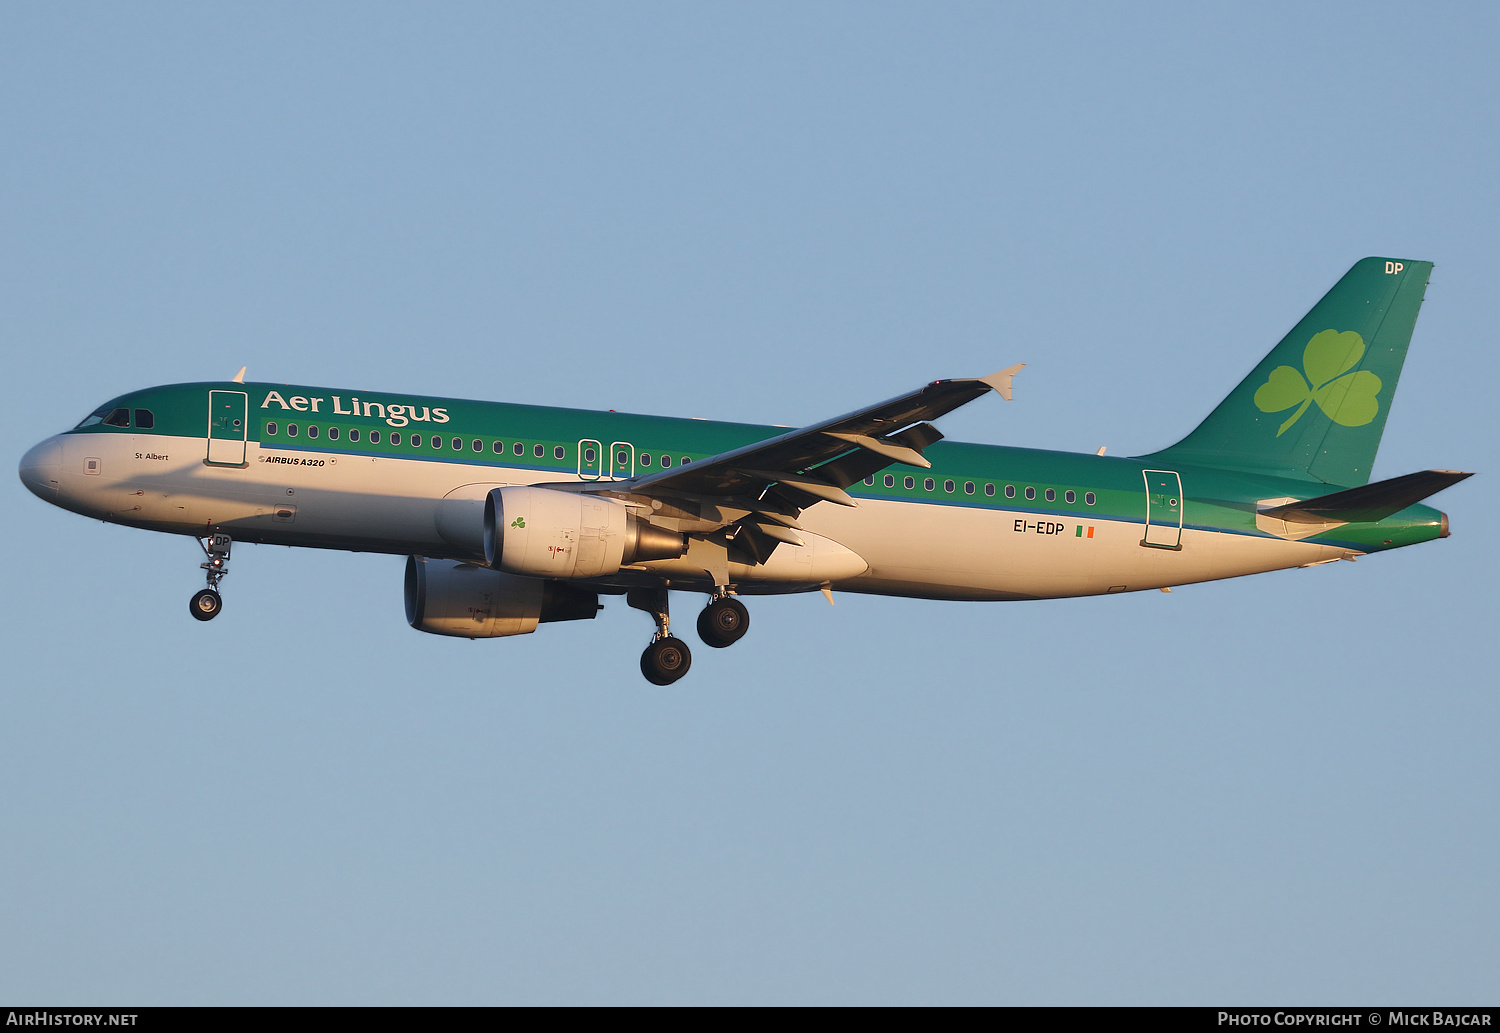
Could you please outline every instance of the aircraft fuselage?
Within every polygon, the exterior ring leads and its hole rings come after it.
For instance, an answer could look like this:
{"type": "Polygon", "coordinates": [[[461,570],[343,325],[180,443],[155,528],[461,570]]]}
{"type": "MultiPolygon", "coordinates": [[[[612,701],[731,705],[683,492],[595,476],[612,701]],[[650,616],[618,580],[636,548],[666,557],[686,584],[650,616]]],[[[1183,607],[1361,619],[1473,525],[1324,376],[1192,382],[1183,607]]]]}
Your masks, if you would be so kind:
{"type": "MultiPolygon", "coordinates": [[[[505,404],[261,384],[181,384],[122,395],[99,410],[127,411],[129,427],[96,423],[55,436],[28,452],[21,475],[36,495],[79,514],[131,526],[186,535],[230,534],[236,541],[428,556],[483,563],[482,508],[489,491],[504,485],[579,484],[604,487],[776,436],[784,428],[505,404]],[[213,435],[214,406],[229,402],[228,427],[213,435]]],[[[736,566],[733,582],[744,595],[821,588],[927,598],[986,600],[1055,598],[1152,589],[1324,562],[1435,539],[1446,530],[1440,511],[1417,504],[1374,524],[1347,524],[1298,539],[1256,517],[1268,502],[1315,496],[1327,488],[1304,480],[1110,457],[941,441],[925,450],[931,469],[894,465],[847,488],[859,507],[814,504],[799,519],[802,528],[840,550],[785,546],[783,562],[736,566]]],[[[594,580],[602,586],[629,587],[644,573],[669,578],[673,588],[714,588],[689,556],[594,580]]]]}

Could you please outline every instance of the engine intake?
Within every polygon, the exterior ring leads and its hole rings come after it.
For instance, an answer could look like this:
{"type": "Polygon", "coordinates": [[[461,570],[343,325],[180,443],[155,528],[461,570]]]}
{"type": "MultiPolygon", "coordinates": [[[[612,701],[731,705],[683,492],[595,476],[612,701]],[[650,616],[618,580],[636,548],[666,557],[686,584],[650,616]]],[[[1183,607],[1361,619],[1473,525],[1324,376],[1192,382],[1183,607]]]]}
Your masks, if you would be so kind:
{"type": "Polygon", "coordinates": [[[595,618],[599,607],[597,593],[576,586],[514,575],[467,563],[410,556],[406,565],[404,593],[406,618],[412,628],[433,634],[471,638],[501,637],[533,633],[539,623],[595,618]]]}
{"type": "Polygon", "coordinates": [[[561,578],[583,578],[614,574],[624,564],[681,557],[687,550],[685,535],[657,527],[636,516],[628,506],[601,496],[559,491],[545,488],[517,486],[491,490],[485,504],[484,539],[486,562],[493,568],[532,577],[561,578]]]}

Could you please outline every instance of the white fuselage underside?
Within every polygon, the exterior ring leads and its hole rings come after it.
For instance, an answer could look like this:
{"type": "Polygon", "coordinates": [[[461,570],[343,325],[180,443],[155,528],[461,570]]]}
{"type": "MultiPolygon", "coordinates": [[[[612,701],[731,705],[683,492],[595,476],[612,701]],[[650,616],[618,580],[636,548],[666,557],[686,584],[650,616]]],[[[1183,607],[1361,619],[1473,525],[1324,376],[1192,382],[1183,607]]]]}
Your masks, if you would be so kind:
{"type": "MultiPolygon", "coordinates": [[[[243,468],[207,465],[203,438],[116,434],[68,434],[57,437],[62,449],[58,504],[86,515],[165,532],[199,534],[217,528],[242,541],[481,560],[483,499],[493,487],[578,478],[459,461],[261,449],[249,441],[243,468]],[[97,472],[84,472],[91,458],[97,472]]],[[[1184,527],[1178,549],[1144,546],[1142,521],[1078,514],[1054,515],[975,504],[866,500],[855,509],[820,503],[801,514],[801,526],[858,554],[869,569],[833,585],[842,590],[931,598],[970,599],[1056,598],[1158,588],[1318,563],[1356,555],[1346,547],[1184,527]]],[[[817,589],[826,579],[789,580],[783,572],[770,584],[752,567],[736,570],[735,583],[746,593],[817,589]]],[[[696,588],[690,575],[679,587],[696,588]]]]}

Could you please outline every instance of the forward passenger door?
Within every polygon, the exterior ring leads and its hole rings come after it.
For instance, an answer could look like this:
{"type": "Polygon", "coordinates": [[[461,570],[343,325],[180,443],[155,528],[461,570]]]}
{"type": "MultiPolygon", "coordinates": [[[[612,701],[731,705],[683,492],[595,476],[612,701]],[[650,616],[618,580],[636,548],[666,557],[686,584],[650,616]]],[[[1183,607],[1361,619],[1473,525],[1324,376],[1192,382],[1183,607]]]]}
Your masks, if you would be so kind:
{"type": "Polygon", "coordinates": [[[206,462],[213,465],[244,466],[248,426],[248,399],[245,391],[211,390],[209,394],[209,409],[206,462]]]}

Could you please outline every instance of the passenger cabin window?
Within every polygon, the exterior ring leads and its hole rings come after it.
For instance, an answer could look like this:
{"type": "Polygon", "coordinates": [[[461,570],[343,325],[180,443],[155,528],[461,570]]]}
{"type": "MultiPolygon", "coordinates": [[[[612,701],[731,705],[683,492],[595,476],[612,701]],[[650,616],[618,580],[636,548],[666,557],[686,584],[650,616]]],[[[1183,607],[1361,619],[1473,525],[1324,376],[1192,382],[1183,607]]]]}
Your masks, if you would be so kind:
{"type": "Polygon", "coordinates": [[[298,434],[298,425],[294,424],[288,424],[286,427],[286,434],[291,437],[296,437],[298,434]]]}
{"type": "Polygon", "coordinates": [[[479,439],[473,439],[472,444],[472,450],[477,453],[482,452],[483,450],[483,442],[479,439]]]}
{"type": "Polygon", "coordinates": [[[564,447],[559,445],[554,447],[554,458],[558,460],[564,460],[566,455],[564,447]]]}
{"type": "Polygon", "coordinates": [[[1045,500],[1049,502],[1055,501],[1056,497],[1055,489],[1047,488],[1044,493],[1045,500]]]}
{"type": "Polygon", "coordinates": [[[104,425],[113,427],[126,428],[130,427],[130,413],[128,409],[124,408],[116,408],[109,413],[103,420],[104,425]]]}
{"type": "MultiPolygon", "coordinates": [[[[540,444],[533,445],[533,455],[537,458],[545,458],[545,447],[540,444]]],[[[623,463],[625,460],[621,459],[623,463]]]]}
{"type": "MultiPolygon", "coordinates": [[[[661,458],[661,464],[663,468],[669,468],[673,465],[671,457],[664,454],[661,458]]],[[[592,456],[590,456],[590,461],[592,461],[592,456]]]]}
{"type": "Polygon", "coordinates": [[[492,452],[495,454],[500,455],[504,454],[505,448],[503,441],[494,441],[492,445],[492,452]]]}
{"type": "Polygon", "coordinates": [[[1064,499],[1067,504],[1074,504],[1076,501],[1076,493],[1072,490],[1067,490],[1064,495],[1064,499]]]}
{"type": "Polygon", "coordinates": [[[874,482],[874,477],[875,476],[871,475],[864,478],[864,483],[869,486],[873,486],[874,482]]]}
{"type": "MultiPolygon", "coordinates": [[[[410,446],[416,448],[420,448],[422,444],[422,440],[420,435],[416,433],[412,433],[410,436],[410,446]]],[[[396,437],[400,435],[392,435],[396,437]]]]}
{"type": "Polygon", "coordinates": [[[995,489],[993,483],[987,483],[985,486],[985,495],[992,498],[995,494],[995,489]]]}
{"type": "Polygon", "coordinates": [[[464,446],[462,438],[454,437],[451,442],[452,448],[455,451],[462,451],[464,446]]]}
{"type": "Polygon", "coordinates": [[[1024,493],[1026,500],[1030,501],[1035,500],[1036,492],[1034,487],[1027,486],[1024,493]]]}
{"type": "Polygon", "coordinates": [[[517,456],[524,456],[524,445],[517,441],[513,446],[513,453],[517,456]]]}
{"type": "Polygon", "coordinates": [[[692,462],[691,458],[685,456],[681,458],[681,464],[684,465],[688,464],[692,462]]]}
{"type": "Polygon", "coordinates": [[[315,425],[309,425],[307,428],[307,437],[316,439],[319,435],[319,428],[315,425]]]}
{"type": "Polygon", "coordinates": [[[329,428],[328,435],[330,440],[337,440],[339,437],[339,428],[335,427],[329,428]]]}
{"type": "Polygon", "coordinates": [[[1004,494],[1007,499],[1014,499],[1016,495],[1016,490],[1014,485],[1005,485],[1004,494]]]}
{"type": "Polygon", "coordinates": [[[639,456],[639,462],[642,467],[650,467],[652,460],[650,453],[641,453],[639,456]]]}
{"type": "Polygon", "coordinates": [[[265,431],[268,436],[275,436],[277,433],[277,424],[274,422],[268,422],[265,427],[265,431]]]}
{"type": "MultiPolygon", "coordinates": [[[[377,430],[371,430],[369,436],[370,443],[379,444],[381,441],[381,432],[377,430]]],[[[400,442],[398,437],[396,443],[400,442]]]]}
{"type": "Polygon", "coordinates": [[[965,481],[964,488],[965,494],[972,495],[975,493],[975,484],[971,481],[965,481]]]}
{"type": "Polygon", "coordinates": [[[389,437],[389,441],[391,445],[400,445],[402,442],[402,436],[400,432],[392,432],[389,437]]]}
{"type": "Polygon", "coordinates": [[[1091,492],[1087,492],[1084,497],[1087,505],[1091,506],[1095,505],[1096,500],[1095,493],[1091,492]]]}
{"type": "Polygon", "coordinates": [[[150,409],[134,409],[134,418],[135,426],[139,429],[154,429],[154,414],[150,409]]]}
{"type": "MultiPolygon", "coordinates": [[[[597,453],[595,449],[591,448],[586,448],[584,451],[584,463],[591,464],[595,462],[597,453]]],[[[664,459],[664,465],[671,465],[667,463],[664,459]]]]}
{"type": "Polygon", "coordinates": [[[915,479],[911,476],[906,476],[904,479],[903,484],[906,489],[913,489],[915,486],[915,479]]]}
{"type": "Polygon", "coordinates": [[[442,446],[442,438],[437,435],[433,435],[431,439],[431,444],[432,448],[441,450],[442,446]]]}
{"type": "Polygon", "coordinates": [[[360,431],[357,429],[351,429],[349,432],[349,440],[352,442],[358,442],[360,439],[360,431]]]}
{"type": "Polygon", "coordinates": [[[935,484],[934,479],[929,477],[924,480],[924,489],[929,492],[934,490],[935,484]]]}
{"type": "Polygon", "coordinates": [[[955,490],[955,482],[950,479],[944,481],[944,491],[947,493],[953,493],[955,490]]]}
{"type": "Polygon", "coordinates": [[[895,483],[895,479],[894,475],[886,474],[884,477],[884,486],[888,488],[894,487],[895,483]]]}

